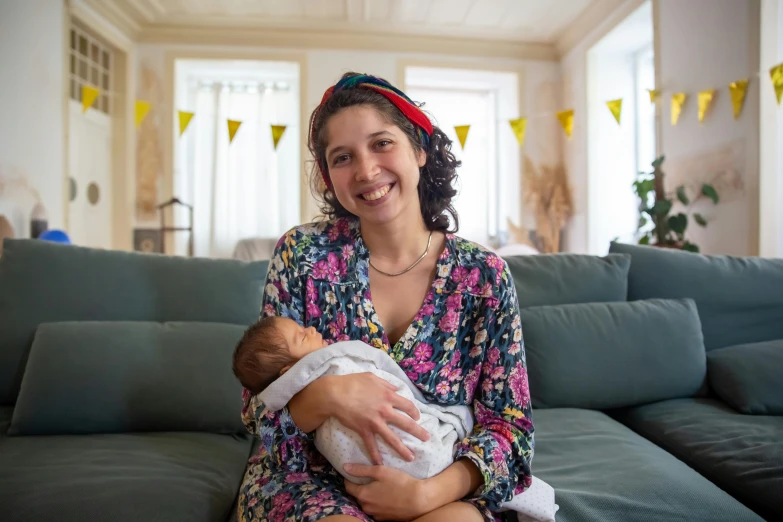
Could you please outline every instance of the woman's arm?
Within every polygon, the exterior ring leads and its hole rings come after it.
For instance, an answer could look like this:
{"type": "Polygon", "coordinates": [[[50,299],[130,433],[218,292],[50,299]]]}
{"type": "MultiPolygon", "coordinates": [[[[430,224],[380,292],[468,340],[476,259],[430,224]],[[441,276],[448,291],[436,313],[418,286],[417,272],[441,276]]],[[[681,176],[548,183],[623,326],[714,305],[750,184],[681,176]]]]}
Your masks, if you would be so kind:
{"type": "Polygon", "coordinates": [[[506,264],[498,258],[497,263],[502,271],[499,286],[489,299],[483,318],[486,329],[485,353],[481,368],[481,373],[475,392],[473,406],[476,424],[472,433],[457,445],[455,459],[468,459],[476,466],[483,478],[483,488],[474,496],[485,500],[489,509],[496,511],[502,503],[511,499],[519,485],[528,487],[532,478],[530,464],[533,453],[533,435],[532,410],[529,392],[519,309],[513,280],[506,264]]]}
{"type": "Polygon", "coordinates": [[[434,509],[467,497],[477,491],[484,481],[482,474],[474,463],[466,459],[459,459],[438,475],[425,480],[422,488],[425,505],[430,509],[434,509]]]}

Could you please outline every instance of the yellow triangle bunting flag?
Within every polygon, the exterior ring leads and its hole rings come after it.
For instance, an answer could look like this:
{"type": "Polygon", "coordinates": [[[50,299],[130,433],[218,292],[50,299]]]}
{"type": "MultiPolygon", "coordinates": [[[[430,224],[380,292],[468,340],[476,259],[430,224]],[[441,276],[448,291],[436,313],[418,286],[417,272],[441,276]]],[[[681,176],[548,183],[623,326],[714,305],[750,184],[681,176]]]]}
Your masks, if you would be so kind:
{"type": "Polygon", "coordinates": [[[748,79],[744,79],[733,82],[729,84],[729,89],[732,102],[734,116],[735,120],[739,118],[741,114],[744,102],[749,81],[748,79]]]}
{"type": "Polygon", "coordinates": [[[271,129],[273,140],[273,146],[276,151],[278,144],[286,129],[286,125],[271,125],[271,129]]]}
{"type": "Polygon", "coordinates": [[[194,115],[194,112],[178,111],[179,127],[179,135],[182,136],[189,124],[194,115]]]}
{"type": "Polygon", "coordinates": [[[526,129],[527,118],[519,118],[515,119],[509,120],[510,125],[515,135],[520,146],[523,146],[524,144],[526,129]]]}
{"type": "Polygon", "coordinates": [[[231,120],[227,120],[229,139],[229,143],[232,142],[238,130],[242,123],[241,121],[231,120]]]}
{"type": "Polygon", "coordinates": [[[610,101],[606,102],[606,104],[609,109],[619,125],[621,122],[622,99],[617,99],[610,101]]]}
{"type": "Polygon", "coordinates": [[[687,98],[687,93],[676,93],[672,95],[671,102],[671,125],[676,126],[678,121],[684,104],[687,98]]]}
{"type": "Polygon", "coordinates": [[[462,148],[464,150],[465,145],[468,134],[469,133],[470,125],[462,125],[456,126],[454,128],[457,135],[462,148]]]}
{"type": "Polygon", "coordinates": [[[573,122],[574,110],[572,109],[571,109],[557,113],[556,115],[561,125],[569,138],[572,136],[573,126],[573,122]]]}
{"type": "Polygon", "coordinates": [[[700,123],[704,123],[703,122],[714,98],[715,94],[715,89],[707,89],[709,90],[700,91],[698,94],[698,118],[700,123]]]}
{"type": "Polygon", "coordinates": [[[778,105],[780,105],[781,101],[783,98],[783,63],[775,66],[770,69],[770,76],[772,81],[776,96],[778,105]]]}
{"type": "Polygon", "coordinates": [[[137,100],[135,106],[135,120],[136,128],[138,128],[141,124],[150,110],[151,106],[150,102],[137,100]]]}
{"type": "Polygon", "coordinates": [[[84,85],[82,88],[82,98],[83,114],[94,104],[98,97],[100,93],[98,89],[84,85]]]}
{"type": "Polygon", "coordinates": [[[649,96],[650,100],[651,103],[655,103],[659,97],[660,95],[660,90],[656,89],[648,89],[649,96]]]}

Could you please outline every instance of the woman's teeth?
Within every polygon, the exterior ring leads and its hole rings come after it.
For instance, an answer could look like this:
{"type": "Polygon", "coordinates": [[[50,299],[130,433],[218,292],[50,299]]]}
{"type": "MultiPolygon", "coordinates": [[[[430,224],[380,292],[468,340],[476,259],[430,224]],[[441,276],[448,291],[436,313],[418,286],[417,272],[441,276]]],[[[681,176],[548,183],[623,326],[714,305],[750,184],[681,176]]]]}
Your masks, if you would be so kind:
{"type": "Polygon", "coordinates": [[[391,185],[387,185],[380,189],[379,189],[374,192],[361,195],[365,200],[370,201],[376,200],[381,198],[387,194],[391,188],[391,185]]]}

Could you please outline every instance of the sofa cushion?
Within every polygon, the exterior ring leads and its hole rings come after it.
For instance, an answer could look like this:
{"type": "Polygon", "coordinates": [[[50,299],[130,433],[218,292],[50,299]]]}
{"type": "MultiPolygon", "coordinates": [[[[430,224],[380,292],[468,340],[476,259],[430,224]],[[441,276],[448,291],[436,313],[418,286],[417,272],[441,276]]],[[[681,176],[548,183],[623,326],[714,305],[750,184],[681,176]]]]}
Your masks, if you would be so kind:
{"type": "Polygon", "coordinates": [[[237,495],[249,454],[250,437],[197,433],[150,433],[145,434],[91,435],[35,437],[8,437],[0,442],[0,520],[11,522],[54,520],[68,522],[91,521],[136,522],[224,522],[237,495]]]}
{"type": "Polygon", "coordinates": [[[0,406],[0,439],[6,436],[10,425],[13,413],[13,408],[6,406],[0,406]]]}
{"type": "Polygon", "coordinates": [[[0,260],[0,404],[13,404],[20,385],[27,353],[38,325],[45,322],[90,320],[103,321],[203,321],[238,324],[251,324],[258,316],[268,262],[243,263],[238,261],[192,258],[91,249],[36,240],[6,240],[3,256],[0,260]]]}
{"type": "Polygon", "coordinates": [[[231,371],[234,347],[244,332],[245,326],[211,323],[89,322],[63,322],[40,324],[35,336],[13,417],[10,434],[23,435],[118,433],[141,431],[207,431],[221,433],[242,433],[246,431],[241,421],[241,386],[231,371]]]}
{"type": "Polygon", "coordinates": [[[574,409],[534,410],[533,416],[536,429],[536,452],[532,463],[534,475],[551,485],[556,491],[555,499],[560,508],[556,517],[558,522],[600,521],[605,522],[653,522],[682,520],[720,522],[735,522],[762,521],[755,514],[682,462],[652,443],[600,412],[574,409]]]}
{"type": "Polygon", "coordinates": [[[779,340],[728,347],[711,351],[707,358],[709,384],[719,397],[738,411],[746,414],[783,415],[783,339],[779,340]]]}
{"type": "Polygon", "coordinates": [[[678,399],[634,408],[614,413],[615,417],[643,436],[685,462],[708,479],[768,520],[783,520],[783,435],[783,417],[742,415],[716,399],[678,399]]]}
{"type": "Polygon", "coordinates": [[[626,255],[609,255],[605,257],[573,254],[546,254],[527,256],[510,256],[505,258],[514,280],[520,307],[573,303],[625,301],[627,292],[627,277],[631,258],[626,255]]]}
{"type": "Polygon", "coordinates": [[[706,350],[728,346],[765,341],[783,338],[783,266],[783,259],[767,259],[747,257],[709,256],[655,247],[612,243],[609,252],[630,254],[632,258],[629,275],[628,300],[656,298],[693,298],[697,305],[702,323],[706,350]]]}
{"type": "Polygon", "coordinates": [[[589,303],[553,306],[532,307],[521,311],[531,392],[534,407],[574,407],[592,409],[603,409],[647,403],[669,398],[693,396],[704,383],[706,376],[706,363],[700,324],[694,303],[689,300],[650,300],[645,301],[614,303],[589,303]]]}

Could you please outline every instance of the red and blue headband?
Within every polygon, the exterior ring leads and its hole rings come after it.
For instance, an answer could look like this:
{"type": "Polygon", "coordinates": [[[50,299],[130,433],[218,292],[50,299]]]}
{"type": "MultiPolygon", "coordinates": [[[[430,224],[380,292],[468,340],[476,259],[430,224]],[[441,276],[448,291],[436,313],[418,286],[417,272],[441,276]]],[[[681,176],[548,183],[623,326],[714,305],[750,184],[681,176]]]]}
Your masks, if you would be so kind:
{"type": "MultiPolygon", "coordinates": [[[[368,75],[358,75],[342,79],[333,86],[326,90],[319,105],[315,110],[316,114],[333,94],[346,89],[361,88],[368,88],[382,95],[395,105],[414,126],[423,144],[427,146],[434,127],[429,119],[420,108],[401,91],[382,79],[368,75]]],[[[326,165],[321,164],[321,160],[317,158],[322,177],[327,187],[332,188],[327,171],[326,165]]],[[[311,127],[310,132],[311,142],[315,144],[315,129],[311,127]]],[[[315,122],[316,118],[314,116],[311,121],[315,122]]]]}

